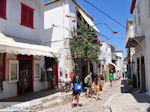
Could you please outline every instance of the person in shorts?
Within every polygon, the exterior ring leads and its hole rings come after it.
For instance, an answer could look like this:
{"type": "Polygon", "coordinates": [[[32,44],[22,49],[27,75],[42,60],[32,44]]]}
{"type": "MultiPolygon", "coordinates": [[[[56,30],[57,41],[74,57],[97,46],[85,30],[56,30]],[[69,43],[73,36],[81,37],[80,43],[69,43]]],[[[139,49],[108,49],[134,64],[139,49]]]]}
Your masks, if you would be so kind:
{"type": "Polygon", "coordinates": [[[76,75],[74,75],[72,83],[73,85],[73,91],[72,96],[73,94],[72,103],[72,109],[74,106],[74,102],[73,104],[74,99],[75,99],[77,103],[77,107],[79,107],[79,98],[80,92],[76,92],[74,89],[74,84],[77,83],[76,80],[77,82],[78,80],[78,83],[81,83],[79,79],[79,77],[76,73],[76,75]]]}
{"type": "Polygon", "coordinates": [[[87,97],[89,97],[89,93],[90,91],[90,96],[92,99],[92,72],[90,72],[87,77],[87,85],[86,83],[87,91],[87,97]]]}
{"type": "Polygon", "coordinates": [[[94,80],[96,93],[96,101],[98,101],[99,97],[100,85],[100,77],[98,77],[97,74],[94,80]]]}

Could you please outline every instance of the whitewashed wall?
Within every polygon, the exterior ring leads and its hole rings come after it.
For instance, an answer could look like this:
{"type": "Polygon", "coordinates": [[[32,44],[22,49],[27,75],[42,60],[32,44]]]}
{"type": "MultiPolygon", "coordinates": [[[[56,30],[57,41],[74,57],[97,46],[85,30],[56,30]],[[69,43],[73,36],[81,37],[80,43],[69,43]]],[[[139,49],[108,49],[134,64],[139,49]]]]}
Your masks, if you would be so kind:
{"type": "Polygon", "coordinates": [[[16,60],[16,55],[12,54],[6,54],[6,70],[5,79],[7,80],[3,81],[3,90],[4,91],[0,92],[0,99],[2,99],[10,97],[17,96],[17,82],[10,83],[9,80],[9,68],[8,70],[9,66],[9,60],[16,60]]]}
{"type": "MultiPolygon", "coordinates": [[[[33,40],[39,42],[40,42],[43,37],[44,25],[44,19],[43,6],[43,0],[29,0],[31,1],[23,0],[5,0],[7,1],[6,6],[6,20],[0,18],[0,32],[4,33],[8,35],[22,39],[33,40]],[[34,9],[34,29],[33,29],[20,25],[21,21],[21,3],[23,3],[30,7],[34,9]]],[[[11,60],[16,60],[17,55],[7,53],[6,56],[6,81],[3,81],[3,88],[4,88],[3,92],[0,92],[0,99],[2,99],[10,97],[17,96],[17,82],[12,83],[8,82],[9,73],[8,72],[9,64],[8,66],[8,61],[11,60]]],[[[34,81],[34,91],[38,91],[47,88],[47,85],[44,86],[46,87],[43,87],[40,81],[34,81]]],[[[43,60],[41,60],[41,63],[43,63],[43,60]]]]}
{"type": "Polygon", "coordinates": [[[135,24],[136,29],[134,30],[138,30],[134,33],[136,33],[136,36],[145,36],[145,39],[139,44],[141,45],[136,47],[135,57],[138,58],[144,56],[145,56],[145,65],[146,79],[145,77],[146,81],[146,89],[149,93],[150,95],[150,84],[149,79],[150,81],[150,74],[149,76],[150,70],[149,68],[150,64],[149,66],[150,60],[150,53],[149,49],[150,45],[149,46],[150,40],[150,32],[149,34],[150,30],[150,5],[149,0],[137,0],[136,4],[135,8],[136,7],[133,14],[134,20],[135,22],[136,20],[136,26],[135,24]],[[138,19],[138,15],[140,16],[140,20],[141,24],[139,24],[138,19]],[[139,15],[138,13],[138,9],[137,7],[139,4],[139,15]]]}
{"type": "MultiPolygon", "coordinates": [[[[68,38],[70,38],[70,33],[67,29],[71,30],[71,29],[74,25],[76,28],[76,24],[73,24],[71,18],[68,18],[64,15],[70,15],[74,17],[76,17],[76,5],[70,0],[63,0],[65,1],[60,1],[46,5],[44,9],[44,37],[43,41],[45,44],[46,45],[50,46],[50,47],[59,49],[61,55],[59,59],[59,72],[60,74],[60,70],[63,74],[68,74],[73,71],[72,60],[70,54],[69,47],[69,43],[68,38]],[[53,23],[56,26],[60,26],[58,27],[53,27],[53,23]],[[68,56],[68,60],[67,58],[68,56]]],[[[62,76],[65,77],[65,75],[62,76]]]]}
{"type": "Polygon", "coordinates": [[[38,10],[41,10],[41,5],[39,5],[43,3],[42,0],[29,0],[31,1],[25,0],[5,0],[7,1],[6,4],[6,20],[4,19],[0,19],[0,32],[2,32],[9,35],[20,38],[22,38],[30,40],[40,41],[40,36],[41,31],[39,30],[42,24],[43,24],[41,20],[40,22],[40,11],[38,10]],[[21,23],[21,3],[23,3],[30,7],[34,9],[34,29],[30,28],[20,25],[21,23]]]}

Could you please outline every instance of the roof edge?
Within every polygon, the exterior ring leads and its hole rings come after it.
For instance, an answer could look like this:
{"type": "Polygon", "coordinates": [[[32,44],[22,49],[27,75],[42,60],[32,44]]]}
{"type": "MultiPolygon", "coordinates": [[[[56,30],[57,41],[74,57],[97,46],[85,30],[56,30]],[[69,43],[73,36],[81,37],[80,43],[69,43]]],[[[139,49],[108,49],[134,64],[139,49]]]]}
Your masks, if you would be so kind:
{"type": "MultiPolygon", "coordinates": [[[[75,4],[76,6],[82,10],[89,16],[92,21],[94,21],[94,18],[81,6],[76,0],[72,0],[75,4]]],[[[61,0],[52,0],[50,1],[49,1],[43,4],[46,6],[59,1],[61,0]]]]}

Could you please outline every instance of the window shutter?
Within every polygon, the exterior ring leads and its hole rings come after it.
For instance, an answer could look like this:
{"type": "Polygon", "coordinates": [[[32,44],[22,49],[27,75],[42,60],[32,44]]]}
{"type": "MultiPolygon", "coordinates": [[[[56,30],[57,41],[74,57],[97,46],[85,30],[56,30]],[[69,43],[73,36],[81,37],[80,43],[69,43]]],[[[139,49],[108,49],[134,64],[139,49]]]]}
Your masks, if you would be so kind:
{"type": "Polygon", "coordinates": [[[6,17],[6,0],[0,0],[0,17],[5,19],[6,17]]]}
{"type": "Polygon", "coordinates": [[[22,4],[21,17],[21,23],[22,25],[26,25],[27,23],[27,8],[22,4]]]}
{"type": "Polygon", "coordinates": [[[33,9],[29,9],[28,12],[28,23],[29,27],[33,28],[33,9]]]}
{"type": "Polygon", "coordinates": [[[32,28],[33,28],[33,11],[35,11],[31,8],[27,6],[22,3],[21,6],[22,6],[21,13],[21,25],[26,26],[32,28]]]}

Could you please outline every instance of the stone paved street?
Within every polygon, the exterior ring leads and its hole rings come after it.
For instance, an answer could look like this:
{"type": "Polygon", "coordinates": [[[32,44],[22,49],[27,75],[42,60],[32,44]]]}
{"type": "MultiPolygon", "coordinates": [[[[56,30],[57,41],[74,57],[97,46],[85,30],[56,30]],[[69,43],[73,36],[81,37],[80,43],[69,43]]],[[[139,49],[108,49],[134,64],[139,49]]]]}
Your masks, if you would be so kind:
{"type": "Polygon", "coordinates": [[[116,94],[121,93],[121,89],[120,91],[121,85],[121,81],[114,81],[113,83],[113,87],[111,87],[110,88],[109,83],[106,83],[104,87],[102,93],[101,91],[100,96],[101,100],[97,101],[93,98],[92,99],[88,99],[84,96],[80,98],[80,103],[83,105],[79,108],[76,108],[76,107],[72,109],[71,104],[69,103],[65,105],[61,105],[56,107],[40,111],[43,112],[103,112],[104,105],[109,98],[114,94],[116,94]]]}

